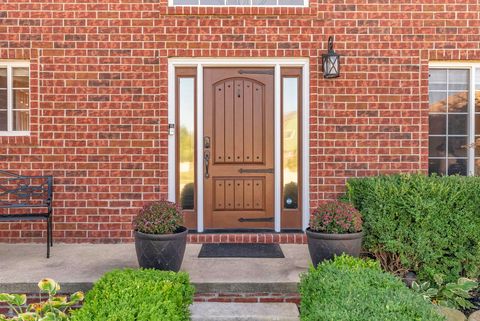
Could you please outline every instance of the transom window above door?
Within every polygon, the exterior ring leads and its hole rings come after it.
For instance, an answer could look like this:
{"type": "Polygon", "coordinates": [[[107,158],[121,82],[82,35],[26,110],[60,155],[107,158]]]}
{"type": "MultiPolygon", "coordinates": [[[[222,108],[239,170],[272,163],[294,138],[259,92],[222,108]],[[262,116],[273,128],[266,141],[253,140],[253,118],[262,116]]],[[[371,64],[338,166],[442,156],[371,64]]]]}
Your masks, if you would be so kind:
{"type": "Polygon", "coordinates": [[[440,66],[431,66],[429,73],[429,99],[430,103],[429,116],[429,173],[436,173],[442,175],[480,175],[480,64],[459,64],[446,67],[440,66]]]}
{"type": "Polygon", "coordinates": [[[266,7],[264,6],[273,7],[308,7],[308,0],[169,0],[169,4],[175,6],[215,6],[238,7],[266,7]]]}

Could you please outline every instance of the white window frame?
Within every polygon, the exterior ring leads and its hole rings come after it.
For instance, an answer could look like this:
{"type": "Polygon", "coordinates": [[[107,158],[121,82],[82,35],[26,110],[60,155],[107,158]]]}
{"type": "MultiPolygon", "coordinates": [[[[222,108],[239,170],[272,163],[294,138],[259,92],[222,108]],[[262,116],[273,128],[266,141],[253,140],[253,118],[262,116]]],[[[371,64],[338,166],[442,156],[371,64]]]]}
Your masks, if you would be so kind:
{"type": "MultiPolygon", "coordinates": [[[[475,143],[475,72],[478,67],[480,70],[480,62],[463,62],[441,61],[435,61],[429,63],[429,69],[463,69],[469,71],[469,80],[468,95],[469,99],[468,108],[468,122],[467,145],[471,146],[471,145],[475,143]]],[[[475,176],[475,148],[468,148],[467,153],[467,176],[475,176]]],[[[430,131],[429,136],[430,138],[430,131]]]]}
{"type": "MultiPolygon", "coordinates": [[[[284,7],[287,8],[291,7],[296,8],[304,8],[309,7],[309,0],[303,0],[303,4],[301,5],[252,5],[251,2],[253,0],[248,0],[251,4],[235,5],[226,4],[227,0],[223,0],[225,4],[221,5],[212,5],[190,4],[173,4],[174,0],[168,0],[168,6],[175,7],[218,7],[222,8],[235,7],[259,8],[269,8],[273,7],[276,8],[280,8],[284,7]]],[[[199,2],[202,0],[198,0],[199,2]]]]}
{"type": "MultiPolygon", "coordinates": [[[[310,193],[309,140],[309,83],[309,58],[280,58],[276,59],[264,58],[240,58],[236,59],[222,58],[170,58],[168,62],[168,124],[175,124],[176,120],[175,113],[175,67],[197,67],[197,121],[196,125],[197,137],[196,145],[197,149],[197,201],[196,205],[197,217],[197,232],[204,232],[203,212],[204,206],[203,179],[203,106],[203,69],[210,66],[221,67],[243,66],[270,67],[274,67],[274,106],[275,110],[274,119],[274,135],[275,139],[274,146],[275,181],[274,228],[275,232],[281,232],[281,215],[283,207],[282,187],[280,178],[283,172],[281,165],[281,144],[282,140],[281,133],[281,67],[302,67],[302,73],[302,98],[301,114],[302,138],[302,151],[301,155],[302,171],[299,175],[302,179],[302,198],[301,202],[302,214],[302,226],[304,231],[308,226],[310,214],[310,193]]],[[[168,140],[168,201],[176,202],[176,143],[174,135],[169,135],[168,140]]]]}
{"type": "MultiPolygon", "coordinates": [[[[0,136],[29,136],[31,131],[13,131],[13,112],[14,108],[13,103],[13,68],[28,68],[30,74],[30,66],[29,62],[23,61],[8,61],[0,60],[0,68],[7,68],[7,131],[0,131],[0,136]]],[[[31,89],[29,84],[28,90],[29,96],[29,102],[31,102],[31,89]]],[[[29,103],[29,117],[31,117],[31,103],[29,103]]],[[[29,128],[30,126],[30,118],[29,120],[29,128]]],[[[29,77],[29,82],[30,84],[30,76],[29,77]]]]}

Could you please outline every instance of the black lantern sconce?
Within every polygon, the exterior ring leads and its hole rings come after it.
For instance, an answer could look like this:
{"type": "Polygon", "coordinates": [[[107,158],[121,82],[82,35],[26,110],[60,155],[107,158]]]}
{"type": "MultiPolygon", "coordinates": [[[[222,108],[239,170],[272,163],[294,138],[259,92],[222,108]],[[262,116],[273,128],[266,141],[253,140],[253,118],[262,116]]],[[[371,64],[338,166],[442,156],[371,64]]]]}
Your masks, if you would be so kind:
{"type": "Polygon", "coordinates": [[[328,40],[328,51],[326,54],[322,54],[322,60],[323,72],[324,78],[336,78],[340,76],[340,55],[336,53],[333,49],[333,38],[331,35],[328,40]]]}

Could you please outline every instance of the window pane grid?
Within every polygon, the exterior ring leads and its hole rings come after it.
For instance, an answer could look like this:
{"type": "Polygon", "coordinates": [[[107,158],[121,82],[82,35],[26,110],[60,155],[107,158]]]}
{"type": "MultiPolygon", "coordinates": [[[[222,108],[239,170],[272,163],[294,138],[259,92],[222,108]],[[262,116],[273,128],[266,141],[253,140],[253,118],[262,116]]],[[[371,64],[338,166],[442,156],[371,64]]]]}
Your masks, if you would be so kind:
{"type": "Polygon", "coordinates": [[[0,132],[28,132],[29,128],[29,98],[29,68],[23,64],[13,63],[0,66],[0,132]]]}
{"type": "Polygon", "coordinates": [[[467,175],[468,155],[468,114],[469,98],[468,94],[469,82],[469,73],[468,69],[431,69],[429,87],[430,104],[429,123],[430,131],[429,135],[430,139],[429,144],[429,173],[448,174],[448,175],[455,174],[467,175]]]}

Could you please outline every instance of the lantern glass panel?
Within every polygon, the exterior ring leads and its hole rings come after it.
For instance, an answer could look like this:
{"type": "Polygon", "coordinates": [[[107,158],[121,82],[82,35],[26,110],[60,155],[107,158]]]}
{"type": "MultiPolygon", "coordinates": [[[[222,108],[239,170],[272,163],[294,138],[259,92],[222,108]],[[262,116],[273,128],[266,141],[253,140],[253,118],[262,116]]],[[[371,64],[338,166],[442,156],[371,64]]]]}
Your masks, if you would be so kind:
{"type": "Polygon", "coordinates": [[[328,78],[332,78],[340,76],[339,75],[339,55],[335,54],[328,54],[323,56],[324,77],[328,78]]]}

